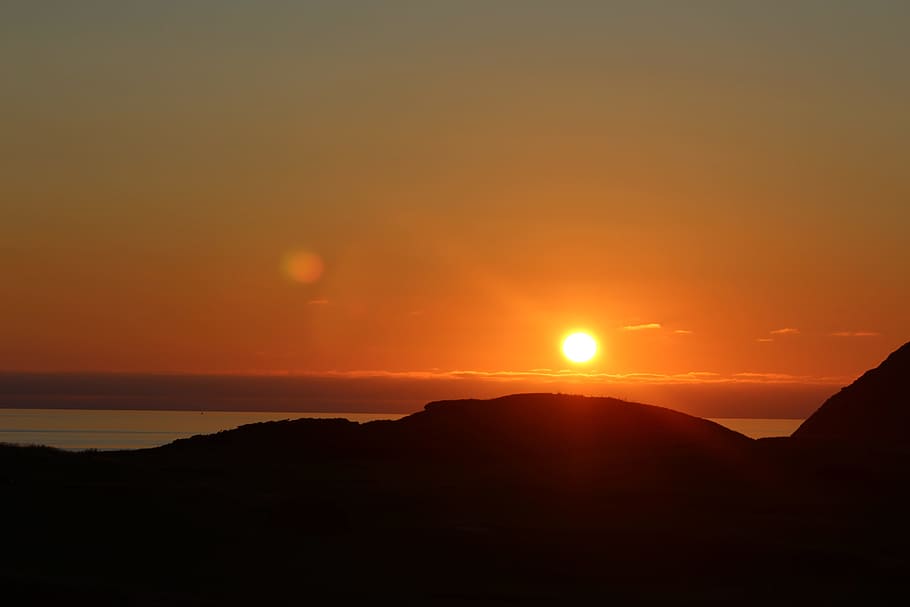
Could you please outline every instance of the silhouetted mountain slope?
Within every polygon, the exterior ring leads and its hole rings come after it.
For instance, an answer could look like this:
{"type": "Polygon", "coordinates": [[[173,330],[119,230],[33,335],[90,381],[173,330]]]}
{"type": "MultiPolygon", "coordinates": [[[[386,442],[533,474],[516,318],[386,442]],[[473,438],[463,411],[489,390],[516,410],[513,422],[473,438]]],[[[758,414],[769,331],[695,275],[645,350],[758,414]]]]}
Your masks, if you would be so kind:
{"type": "Polygon", "coordinates": [[[910,445],[910,341],[890,355],[877,368],[869,370],[853,383],[830,398],[791,435],[797,439],[824,439],[875,444],[883,446],[910,445]]]}
{"type": "Polygon", "coordinates": [[[0,511],[6,521],[0,553],[0,587],[7,604],[166,605],[417,604],[421,605],[702,604],[887,604],[886,597],[906,592],[910,537],[906,460],[844,443],[781,439],[754,441],[713,423],[667,409],[612,399],[548,394],[520,394],[496,399],[436,402],[403,419],[359,424],[343,420],[308,419],[255,424],[140,451],[75,453],[0,445],[0,511]]]}
{"type": "Polygon", "coordinates": [[[747,448],[753,441],[747,437],[710,421],[665,408],[607,398],[542,393],[512,395],[494,399],[431,402],[421,411],[395,421],[373,422],[361,425],[343,420],[316,420],[312,419],[254,424],[216,434],[181,440],[164,448],[188,451],[204,449],[236,450],[246,457],[251,453],[271,456],[274,452],[329,455],[340,457],[431,457],[437,460],[454,459],[467,462],[479,459],[570,458],[589,460],[642,457],[713,457],[729,455],[747,448]]]}
{"type": "Polygon", "coordinates": [[[424,410],[398,420],[393,426],[400,439],[411,439],[438,449],[456,449],[459,453],[500,451],[530,455],[538,453],[551,457],[561,454],[624,453],[659,453],[689,449],[698,452],[712,452],[737,449],[752,442],[749,438],[710,421],[665,408],[601,397],[538,393],[513,395],[487,400],[438,401],[428,404],[424,410]]]}

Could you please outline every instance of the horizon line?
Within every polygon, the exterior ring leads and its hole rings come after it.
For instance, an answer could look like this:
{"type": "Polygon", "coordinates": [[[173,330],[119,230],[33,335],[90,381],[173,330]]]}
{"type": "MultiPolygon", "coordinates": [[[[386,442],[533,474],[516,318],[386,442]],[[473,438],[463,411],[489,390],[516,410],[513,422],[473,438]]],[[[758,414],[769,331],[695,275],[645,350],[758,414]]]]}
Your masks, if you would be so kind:
{"type": "Polygon", "coordinates": [[[669,374],[648,372],[610,373],[595,370],[590,371],[539,368],[519,371],[447,370],[433,369],[404,371],[366,370],[277,370],[273,371],[251,370],[229,371],[135,371],[113,370],[0,370],[0,376],[80,376],[100,375],[121,376],[241,378],[282,378],[355,380],[359,379],[444,380],[477,379],[504,382],[523,381],[539,381],[549,383],[564,381],[624,384],[792,384],[819,385],[847,385],[859,376],[827,376],[799,375],[786,373],[745,371],[724,374],[710,371],[693,371],[669,374]]]}

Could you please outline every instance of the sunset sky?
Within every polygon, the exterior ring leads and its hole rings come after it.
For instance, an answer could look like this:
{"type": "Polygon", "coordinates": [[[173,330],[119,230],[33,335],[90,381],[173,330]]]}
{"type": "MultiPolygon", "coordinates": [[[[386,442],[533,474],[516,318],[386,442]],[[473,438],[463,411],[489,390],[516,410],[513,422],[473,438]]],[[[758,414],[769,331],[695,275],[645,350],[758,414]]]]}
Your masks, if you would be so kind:
{"type": "Polygon", "coordinates": [[[605,376],[845,383],[910,339],[910,2],[631,2],[255,2],[199,0],[183,2],[7,2],[0,11],[0,72],[3,76],[0,187],[0,370],[215,373],[394,374],[541,374],[567,369],[605,376]],[[601,350],[589,363],[572,364],[560,353],[560,339],[577,328],[595,335],[601,350]]]}

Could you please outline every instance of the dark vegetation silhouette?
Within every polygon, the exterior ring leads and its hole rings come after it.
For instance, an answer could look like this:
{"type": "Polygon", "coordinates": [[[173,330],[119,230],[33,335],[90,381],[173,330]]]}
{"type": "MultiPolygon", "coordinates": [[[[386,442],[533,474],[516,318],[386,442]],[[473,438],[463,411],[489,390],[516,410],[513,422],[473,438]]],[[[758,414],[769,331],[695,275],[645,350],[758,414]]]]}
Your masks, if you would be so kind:
{"type": "Polygon", "coordinates": [[[622,604],[658,601],[676,604],[861,604],[905,601],[908,555],[907,380],[910,376],[910,348],[906,346],[830,400],[790,438],[753,440],[711,422],[664,408],[612,399],[550,394],[520,394],[495,399],[436,402],[403,419],[359,424],[343,420],[312,419],[254,424],[139,451],[68,453],[46,448],[0,447],[0,501],[4,526],[0,584],[6,604],[163,605],[398,603],[437,604],[562,604],[577,600],[622,604]]]}

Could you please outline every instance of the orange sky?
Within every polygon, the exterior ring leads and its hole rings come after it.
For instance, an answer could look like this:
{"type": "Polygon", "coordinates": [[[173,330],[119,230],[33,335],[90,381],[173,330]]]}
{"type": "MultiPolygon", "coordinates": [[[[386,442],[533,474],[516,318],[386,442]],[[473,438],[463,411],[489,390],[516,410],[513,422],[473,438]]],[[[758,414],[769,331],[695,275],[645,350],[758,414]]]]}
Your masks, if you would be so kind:
{"type": "Polygon", "coordinates": [[[0,144],[0,369],[210,372],[512,372],[569,368],[558,342],[569,329],[585,328],[598,337],[603,352],[581,370],[611,374],[761,373],[809,382],[851,379],[910,338],[910,136],[907,7],[887,2],[856,3],[852,8],[805,1],[775,12],[762,4],[638,3],[598,6],[594,3],[391,3],[356,10],[318,2],[299,7],[276,3],[202,2],[181,8],[125,7],[116,2],[51,10],[23,2],[0,24],[0,66],[9,85],[0,102],[7,126],[0,144]]]}

